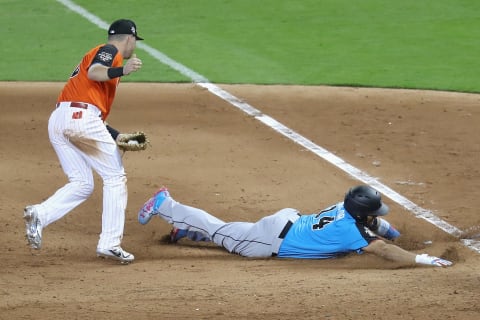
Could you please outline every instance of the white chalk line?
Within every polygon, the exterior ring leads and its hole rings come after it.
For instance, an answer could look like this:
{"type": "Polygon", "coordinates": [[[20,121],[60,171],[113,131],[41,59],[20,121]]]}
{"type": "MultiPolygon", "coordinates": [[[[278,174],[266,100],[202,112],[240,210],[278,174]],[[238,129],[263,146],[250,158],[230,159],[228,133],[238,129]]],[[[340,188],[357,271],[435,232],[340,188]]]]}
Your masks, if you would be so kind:
{"type": "MultiPolygon", "coordinates": [[[[137,42],[137,47],[143,50],[162,63],[177,71],[190,79],[199,86],[204,88],[213,94],[229,103],[296,143],[302,146],[345,172],[354,178],[377,189],[381,193],[409,211],[415,216],[423,219],[439,228],[449,234],[459,238],[463,235],[463,231],[438,217],[432,212],[417,205],[405,197],[380,182],[375,178],[349,164],[342,159],[325,149],[317,145],[310,140],[289,128],[247,103],[236,97],[212,83],[206,78],[167,56],[161,52],[145,44],[145,42],[137,42]]],[[[73,11],[77,13],[102,29],[108,30],[109,24],[73,2],[69,0],[56,0],[73,11]]],[[[463,244],[476,252],[480,253],[480,241],[472,239],[459,239],[463,244]]]]}

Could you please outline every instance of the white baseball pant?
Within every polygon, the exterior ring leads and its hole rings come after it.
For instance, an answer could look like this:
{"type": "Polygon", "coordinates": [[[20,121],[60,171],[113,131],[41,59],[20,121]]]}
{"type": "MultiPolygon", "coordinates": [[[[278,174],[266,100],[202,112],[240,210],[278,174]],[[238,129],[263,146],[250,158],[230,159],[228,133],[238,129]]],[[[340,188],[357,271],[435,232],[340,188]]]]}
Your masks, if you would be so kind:
{"type": "Polygon", "coordinates": [[[300,213],[295,209],[287,208],[283,209],[272,215],[267,216],[254,223],[250,222],[233,222],[227,223],[200,209],[181,204],[170,197],[167,197],[158,209],[160,217],[177,228],[190,231],[199,232],[210,238],[215,243],[219,246],[223,247],[231,253],[235,253],[247,257],[270,257],[277,253],[283,239],[284,235],[282,231],[298,219],[300,213]]]}
{"type": "Polygon", "coordinates": [[[56,109],[52,112],[48,124],[49,138],[69,182],[41,204],[36,206],[41,224],[45,227],[61,218],[87,199],[93,191],[94,182],[92,169],[100,175],[103,180],[103,200],[102,229],[97,248],[109,249],[120,244],[123,236],[127,198],[126,174],[123,166],[120,152],[102,120],[98,108],[90,104],[85,108],[70,107],[70,102],[63,102],[58,104],[56,109]]]}

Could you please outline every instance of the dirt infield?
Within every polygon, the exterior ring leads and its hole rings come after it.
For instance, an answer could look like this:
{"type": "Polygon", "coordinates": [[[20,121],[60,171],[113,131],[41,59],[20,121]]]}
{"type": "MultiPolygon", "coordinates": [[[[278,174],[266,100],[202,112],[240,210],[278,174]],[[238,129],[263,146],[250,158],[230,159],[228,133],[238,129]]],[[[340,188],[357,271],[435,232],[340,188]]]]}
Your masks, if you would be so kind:
{"type": "MultiPolygon", "coordinates": [[[[325,261],[313,261],[241,258],[207,244],[200,245],[185,241],[172,245],[161,241],[171,228],[159,218],[142,227],[136,220],[136,212],[145,200],[161,185],[168,186],[173,197],[184,203],[203,208],[227,221],[254,220],[285,207],[293,207],[309,214],[342,199],[344,192],[358,181],[232,106],[193,84],[122,84],[108,123],[124,132],[142,130],[149,134],[152,146],[144,152],[124,154],[124,162],[128,176],[129,199],[123,247],[136,255],[135,263],[125,266],[96,258],[95,251],[101,224],[102,184],[97,175],[94,195],[64,218],[44,229],[42,250],[33,252],[26,245],[22,212],[24,205],[41,202],[66,182],[47,136],[47,120],[63,83],[0,83],[1,124],[0,181],[2,188],[0,210],[0,319],[395,319],[480,319],[480,254],[464,246],[460,241],[387,199],[391,212],[388,219],[403,233],[397,244],[407,249],[445,257],[456,262],[452,268],[399,268],[394,264],[366,254],[325,261]]],[[[255,86],[243,85],[223,88],[342,158],[449,223],[472,234],[480,233],[480,168],[480,96],[473,94],[395,90],[318,87],[255,86]]]]}

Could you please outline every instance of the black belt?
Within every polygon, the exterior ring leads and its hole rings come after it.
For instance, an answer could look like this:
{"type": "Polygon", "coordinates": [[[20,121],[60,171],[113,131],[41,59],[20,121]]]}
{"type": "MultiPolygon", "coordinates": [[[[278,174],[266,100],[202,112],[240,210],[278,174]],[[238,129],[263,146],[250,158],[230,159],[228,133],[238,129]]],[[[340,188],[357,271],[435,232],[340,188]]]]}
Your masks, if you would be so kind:
{"type": "Polygon", "coordinates": [[[293,223],[290,221],[288,221],[282,230],[278,237],[278,238],[283,239],[284,239],[291,227],[292,227],[293,223]]]}
{"type": "MultiPolygon", "coordinates": [[[[294,223],[293,222],[289,220],[284,227],[280,233],[278,237],[278,238],[283,239],[284,239],[287,234],[291,228],[294,223]]],[[[272,252],[272,257],[274,257],[278,255],[272,252]]],[[[298,213],[297,214],[298,216],[302,216],[298,213]]]]}
{"type": "MultiPolygon", "coordinates": [[[[278,238],[283,239],[284,239],[288,232],[292,226],[294,222],[293,222],[289,220],[284,227],[278,237],[278,238]]],[[[296,216],[301,217],[301,214],[299,213],[296,214],[298,215],[296,216]]],[[[295,219],[295,220],[296,221],[298,218],[295,219]]]]}

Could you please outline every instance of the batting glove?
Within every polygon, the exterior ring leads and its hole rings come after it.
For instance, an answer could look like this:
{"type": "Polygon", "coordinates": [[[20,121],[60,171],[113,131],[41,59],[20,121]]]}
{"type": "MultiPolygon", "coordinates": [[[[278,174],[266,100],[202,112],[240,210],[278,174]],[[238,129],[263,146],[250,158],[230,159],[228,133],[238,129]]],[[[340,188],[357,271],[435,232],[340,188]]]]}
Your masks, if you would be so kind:
{"type": "Polygon", "coordinates": [[[451,266],[453,263],[450,261],[440,258],[434,256],[430,256],[427,254],[418,254],[420,255],[416,255],[415,262],[418,264],[432,265],[433,266],[444,267],[451,266]]]}

